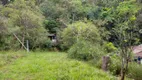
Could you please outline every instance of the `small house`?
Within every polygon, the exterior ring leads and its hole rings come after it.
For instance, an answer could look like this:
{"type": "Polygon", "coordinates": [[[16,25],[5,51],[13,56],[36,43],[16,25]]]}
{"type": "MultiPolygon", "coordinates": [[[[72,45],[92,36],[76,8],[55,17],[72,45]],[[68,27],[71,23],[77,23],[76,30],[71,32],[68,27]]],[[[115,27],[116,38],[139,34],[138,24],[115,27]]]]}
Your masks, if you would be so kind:
{"type": "Polygon", "coordinates": [[[142,43],[141,45],[135,46],[132,48],[134,55],[134,56],[138,57],[142,57],[142,43]]]}
{"type": "Polygon", "coordinates": [[[57,41],[56,34],[49,34],[48,37],[49,37],[51,41],[53,46],[56,46],[57,45],[57,41]]]}
{"type": "Polygon", "coordinates": [[[141,45],[135,46],[132,48],[133,54],[134,52],[135,60],[136,61],[142,64],[142,43],[141,45]]]}

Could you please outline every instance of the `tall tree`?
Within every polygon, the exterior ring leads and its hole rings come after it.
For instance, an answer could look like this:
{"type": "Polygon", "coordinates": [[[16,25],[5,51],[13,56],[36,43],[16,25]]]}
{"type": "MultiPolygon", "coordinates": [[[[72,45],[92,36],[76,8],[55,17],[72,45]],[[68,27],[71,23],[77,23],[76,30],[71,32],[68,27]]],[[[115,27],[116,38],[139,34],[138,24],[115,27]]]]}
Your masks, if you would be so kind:
{"type": "Polygon", "coordinates": [[[24,44],[26,39],[30,40],[31,49],[32,48],[39,46],[40,46],[40,44],[44,43],[47,37],[47,33],[45,29],[44,28],[43,24],[44,18],[38,8],[38,6],[37,8],[34,1],[19,0],[15,0],[13,3],[9,4],[1,10],[1,15],[7,18],[8,18],[8,23],[7,21],[8,26],[6,28],[11,34],[13,33],[17,35],[23,43],[24,44]],[[40,38],[38,37],[42,37],[42,39],[40,38]]]}
{"type": "Polygon", "coordinates": [[[134,39],[137,39],[136,32],[140,31],[135,29],[138,29],[136,28],[137,26],[135,24],[136,19],[136,15],[140,9],[140,8],[136,2],[135,0],[131,0],[129,1],[125,1],[120,3],[118,7],[117,6],[115,13],[116,11],[115,16],[115,22],[116,22],[115,26],[112,31],[113,31],[113,32],[116,36],[116,43],[119,48],[121,60],[121,80],[124,80],[126,72],[127,72],[129,61],[131,58],[131,52],[132,54],[131,47],[136,43],[134,42],[138,42],[134,39]]]}

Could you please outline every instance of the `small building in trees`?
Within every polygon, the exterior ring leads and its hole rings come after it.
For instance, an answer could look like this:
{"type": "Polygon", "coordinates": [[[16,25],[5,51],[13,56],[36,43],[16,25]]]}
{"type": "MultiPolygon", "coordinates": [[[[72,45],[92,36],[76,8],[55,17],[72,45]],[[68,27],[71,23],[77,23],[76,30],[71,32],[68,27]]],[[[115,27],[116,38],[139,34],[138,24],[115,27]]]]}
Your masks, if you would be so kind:
{"type": "Polygon", "coordinates": [[[50,39],[54,47],[55,46],[57,45],[57,39],[56,34],[49,34],[48,36],[50,39]]]}
{"type": "Polygon", "coordinates": [[[134,45],[133,50],[134,56],[138,57],[142,57],[142,43],[141,45],[135,46],[134,45]]]}
{"type": "Polygon", "coordinates": [[[134,52],[135,60],[135,61],[142,64],[142,43],[141,45],[135,46],[132,48],[133,54],[134,52]]]}

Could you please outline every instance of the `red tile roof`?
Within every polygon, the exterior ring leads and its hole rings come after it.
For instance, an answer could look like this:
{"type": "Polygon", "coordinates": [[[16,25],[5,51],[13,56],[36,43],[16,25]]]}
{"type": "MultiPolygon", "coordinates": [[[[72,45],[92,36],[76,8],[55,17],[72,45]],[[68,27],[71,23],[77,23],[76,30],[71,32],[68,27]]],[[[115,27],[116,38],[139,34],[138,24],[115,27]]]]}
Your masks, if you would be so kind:
{"type": "Polygon", "coordinates": [[[133,52],[135,55],[135,56],[139,56],[142,57],[142,44],[138,46],[135,46],[132,48],[133,52]]]}

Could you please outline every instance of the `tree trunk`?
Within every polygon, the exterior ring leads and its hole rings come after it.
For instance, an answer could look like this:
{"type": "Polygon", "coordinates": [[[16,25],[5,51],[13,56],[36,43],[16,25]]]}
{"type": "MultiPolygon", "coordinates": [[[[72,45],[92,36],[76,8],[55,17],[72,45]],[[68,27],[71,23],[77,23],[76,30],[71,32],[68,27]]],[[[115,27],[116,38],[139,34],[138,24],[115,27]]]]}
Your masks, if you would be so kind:
{"type": "Polygon", "coordinates": [[[121,80],[124,80],[125,78],[125,69],[124,67],[121,71],[121,80]]]}
{"type": "Polygon", "coordinates": [[[121,72],[121,80],[124,80],[125,78],[126,72],[128,68],[129,58],[129,57],[125,60],[127,61],[123,60],[121,72]]]}
{"type": "Polygon", "coordinates": [[[121,67],[121,80],[124,80],[125,76],[125,59],[123,57],[121,67]]]}

